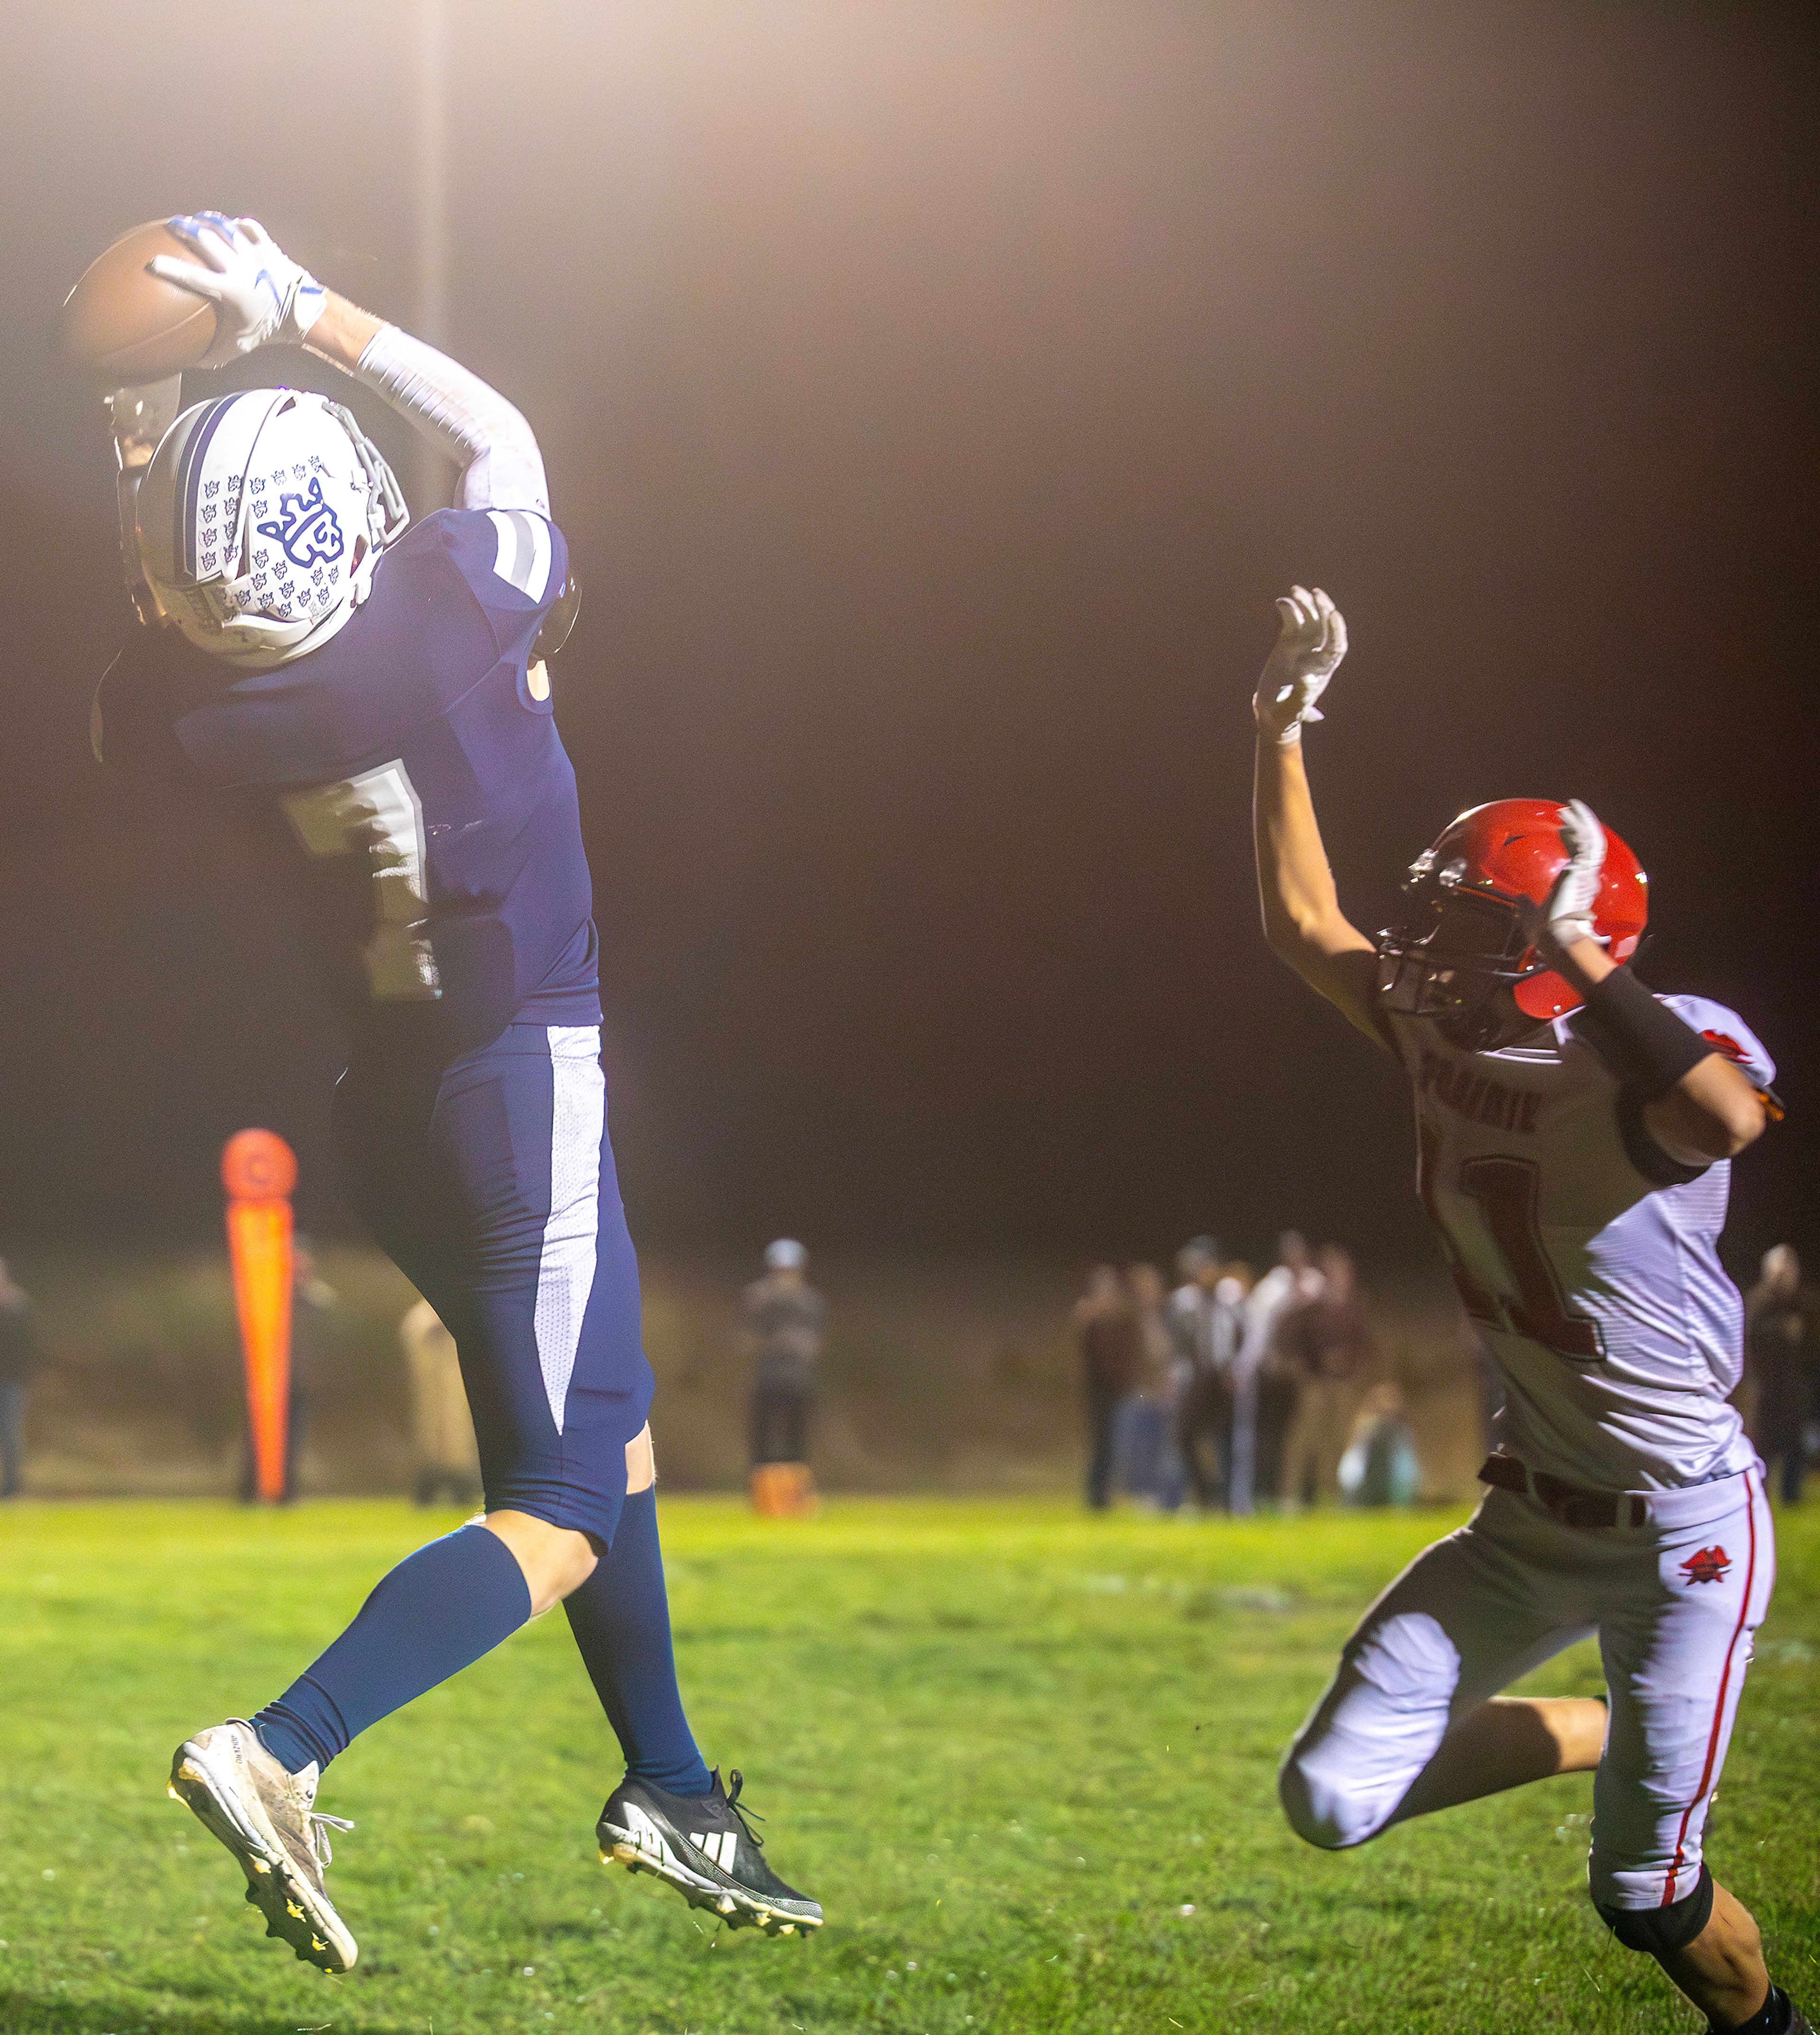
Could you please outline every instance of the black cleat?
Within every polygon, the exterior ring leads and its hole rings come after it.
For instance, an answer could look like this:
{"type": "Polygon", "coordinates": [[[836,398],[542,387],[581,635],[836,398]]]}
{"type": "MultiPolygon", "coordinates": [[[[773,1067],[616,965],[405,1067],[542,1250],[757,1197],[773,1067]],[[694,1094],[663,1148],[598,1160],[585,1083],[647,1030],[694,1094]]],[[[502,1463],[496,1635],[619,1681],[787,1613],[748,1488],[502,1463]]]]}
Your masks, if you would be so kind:
{"type": "Polygon", "coordinates": [[[710,1910],[735,1928],[752,1924],[773,1935],[808,1935],[823,1923],[820,1905],[788,1887],[772,1872],[761,1855],[762,1841],[752,1832],[739,1800],[743,1777],[735,1769],[731,1793],[724,1790],[716,1768],[711,1793],[705,1797],[680,1796],[629,1774],[607,1800],[596,1828],[602,1862],[652,1872],[677,1888],[693,1907],[710,1910]]]}
{"type": "MultiPolygon", "coordinates": [[[[1784,1992],[1773,1984],[1765,2008],[1773,2008],[1779,2004],[1783,2011],[1781,2020],[1777,2023],[1782,2035],[1815,2035],[1811,2023],[1784,1992]]],[[[1717,2025],[1709,2021],[1705,2035],[1722,2035],[1717,2025]]],[[[1766,2010],[1758,2010],[1760,2016],[1766,2010]]]]}

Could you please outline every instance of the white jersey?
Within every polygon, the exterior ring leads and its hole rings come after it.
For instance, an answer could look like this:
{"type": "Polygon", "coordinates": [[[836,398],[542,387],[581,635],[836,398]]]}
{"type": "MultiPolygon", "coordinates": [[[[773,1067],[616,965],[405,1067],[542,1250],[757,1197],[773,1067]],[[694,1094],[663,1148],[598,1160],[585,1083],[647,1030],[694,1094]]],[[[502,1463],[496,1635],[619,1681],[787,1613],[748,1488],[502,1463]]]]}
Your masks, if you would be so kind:
{"type": "MultiPolygon", "coordinates": [[[[1678,1165],[1650,1142],[1609,1067],[1577,1035],[1571,1014],[1519,1046],[1475,1054],[1450,1044],[1431,1021],[1385,1013],[1384,1025],[1414,1081],[1419,1142],[1418,1189],[1443,1241],[1463,1302],[1497,1361],[1506,1388],[1499,1443],[1530,1466],[1576,1484],[1620,1491],[1683,1488],[1742,1470],[1754,1457],[1728,1399],[1741,1371],[1742,1300],[1717,1255],[1730,1185],[1728,1161],[1698,1169],[1678,1165]]],[[[1775,1070],[1765,1049],[1731,1010],[1705,999],[1675,995],[1660,1000],[1732,1055],[1758,1088],[1769,1087],[1775,1070]]]]}
{"type": "Polygon", "coordinates": [[[1241,1376],[1254,1377],[1269,1355],[1278,1326],[1293,1303],[1318,1296],[1325,1285],[1324,1275],[1310,1266],[1299,1274],[1280,1262],[1258,1280],[1243,1303],[1243,1333],[1237,1364],[1241,1376]]]}

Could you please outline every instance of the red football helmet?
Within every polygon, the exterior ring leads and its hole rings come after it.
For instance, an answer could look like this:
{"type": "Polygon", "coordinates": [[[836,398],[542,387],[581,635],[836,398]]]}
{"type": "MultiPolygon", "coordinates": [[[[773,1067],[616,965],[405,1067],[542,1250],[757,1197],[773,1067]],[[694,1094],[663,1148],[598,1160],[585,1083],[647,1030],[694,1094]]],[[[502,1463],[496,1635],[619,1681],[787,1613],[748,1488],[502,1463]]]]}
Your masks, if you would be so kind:
{"type": "MultiPolygon", "coordinates": [[[[1441,1019],[1459,1043],[1476,1049],[1576,1008],[1581,999],[1561,976],[1544,966],[1524,923],[1524,908],[1546,902],[1569,858],[1560,834],[1561,805],[1551,801],[1508,799],[1480,805],[1457,816],[1411,867],[1397,924],[1378,935],[1380,995],[1390,1010],[1441,1019]]],[[[1627,844],[1608,828],[1600,888],[1594,907],[1594,934],[1616,962],[1634,954],[1647,921],[1647,878],[1627,844]]]]}

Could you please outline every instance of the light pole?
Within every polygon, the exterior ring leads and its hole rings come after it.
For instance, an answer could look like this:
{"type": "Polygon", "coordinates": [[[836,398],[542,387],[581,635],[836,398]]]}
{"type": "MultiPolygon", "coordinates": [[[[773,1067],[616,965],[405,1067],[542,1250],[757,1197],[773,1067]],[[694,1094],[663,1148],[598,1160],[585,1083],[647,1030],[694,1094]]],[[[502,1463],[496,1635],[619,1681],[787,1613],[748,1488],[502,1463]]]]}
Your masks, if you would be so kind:
{"type": "MultiPolygon", "coordinates": [[[[416,258],[414,318],[416,333],[427,342],[442,348],[446,340],[449,251],[447,201],[448,141],[448,25],[446,0],[415,0],[416,57],[414,201],[416,258]]],[[[412,507],[419,517],[447,502],[449,490],[448,462],[427,437],[420,437],[415,465],[412,507]]]]}

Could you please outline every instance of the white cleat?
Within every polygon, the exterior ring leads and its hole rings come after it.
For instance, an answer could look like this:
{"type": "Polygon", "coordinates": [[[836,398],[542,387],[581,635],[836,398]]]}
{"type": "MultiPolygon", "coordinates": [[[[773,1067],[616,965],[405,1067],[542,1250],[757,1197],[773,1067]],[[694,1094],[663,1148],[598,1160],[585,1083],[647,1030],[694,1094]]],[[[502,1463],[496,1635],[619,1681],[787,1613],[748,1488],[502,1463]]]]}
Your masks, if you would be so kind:
{"type": "Polygon", "coordinates": [[[269,1935],[289,1943],[299,1959],[331,1973],[348,1971],[357,1962],[357,1945],[326,1895],[322,1872],[332,1857],[327,1829],[350,1830],[352,1824],[313,1810],[318,1771],[314,1764],[293,1776],[265,1750],[250,1723],[234,1718],[186,1740],[175,1755],[169,1789],[236,1858],[247,1879],[246,1900],[261,1909],[269,1935]]]}

